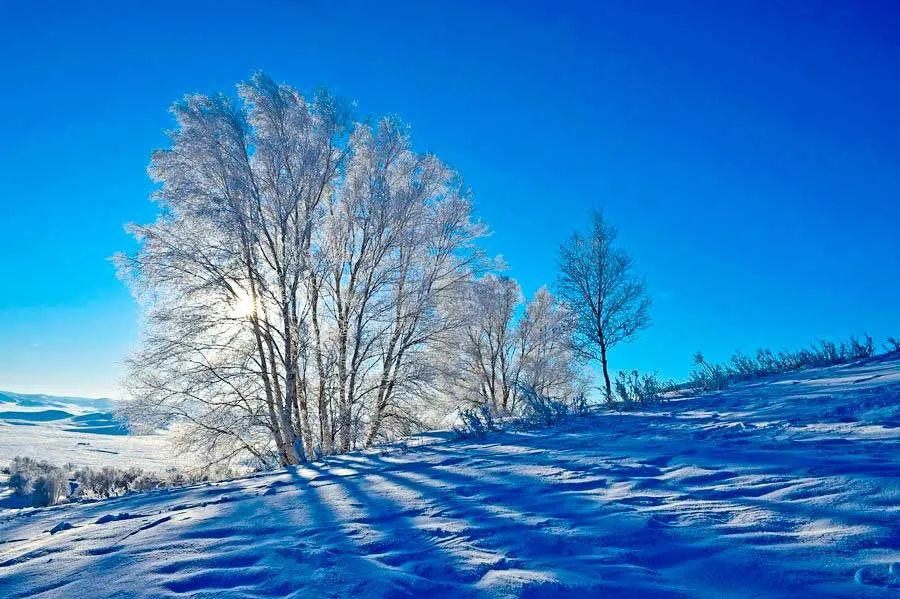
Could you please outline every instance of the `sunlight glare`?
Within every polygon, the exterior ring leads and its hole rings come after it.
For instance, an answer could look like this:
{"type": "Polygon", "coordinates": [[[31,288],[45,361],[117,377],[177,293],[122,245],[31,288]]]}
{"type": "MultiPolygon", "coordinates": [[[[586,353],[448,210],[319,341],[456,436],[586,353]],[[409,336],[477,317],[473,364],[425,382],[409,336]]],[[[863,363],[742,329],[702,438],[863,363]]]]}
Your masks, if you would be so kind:
{"type": "Polygon", "coordinates": [[[251,316],[255,311],[255,304],[250,294],[241,290],[231,303],[231,314],[232,318],[241,319],[251,316]]]}

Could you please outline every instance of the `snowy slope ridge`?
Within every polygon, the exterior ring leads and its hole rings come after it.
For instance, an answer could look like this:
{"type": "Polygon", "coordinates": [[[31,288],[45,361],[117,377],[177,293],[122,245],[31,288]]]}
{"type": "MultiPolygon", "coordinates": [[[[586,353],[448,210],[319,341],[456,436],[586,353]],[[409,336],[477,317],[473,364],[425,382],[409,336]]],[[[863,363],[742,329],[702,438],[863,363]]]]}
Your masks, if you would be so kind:
{"type": "Polygon", "coordinates": [[[519,596],[817,596],[888,597],[900,592],[900,357],[785,375],[635,413],[590,415],[546,432],[497,434],[481,443],[457,442],[437,433],[387,451],[351,454],[292,469],[210,485],[0,515],[0,597],[186,596],[276,597],[519,596]]]}
{"type": "Polygon", "coordinates": [[[0,391],[0,425],[28,426],[51,425],[58,430],[98,434],[121,435],[129,434],[127,429],[113,417],[114,406],[113,401],[107,398],[94,398],[62,397],[39,394],[22,394],[0,391]]]}

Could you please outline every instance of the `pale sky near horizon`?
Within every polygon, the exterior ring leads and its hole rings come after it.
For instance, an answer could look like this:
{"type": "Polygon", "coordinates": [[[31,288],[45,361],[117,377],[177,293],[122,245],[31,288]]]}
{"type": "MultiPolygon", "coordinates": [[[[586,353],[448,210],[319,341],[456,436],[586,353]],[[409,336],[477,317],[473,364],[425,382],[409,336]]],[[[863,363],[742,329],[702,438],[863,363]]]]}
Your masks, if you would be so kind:
{"type": "Polygon", "coordinates": [[[122,228],[126,222],[149,222],[156,215],[146,170],[151,151],[166,144],[164,131],[173,125],[167,106],[188,92],[233,93],[235,83],[259,69],[306,92],[324,86],[357,102],[360,117],[397,114],[410,123],[415,147],[434,152],[459,170],[473,191],[477,215],[494,231],[484,245],[491,254],[502,254],[527,295],[555,279],[557,247],[599,207],[617,226],[654,298],[653,327],[611,356],[612,367],[686,377],[695,350],[722,361],[738,350],[797,348],[812,340],[869,332],[879,340],[900,331],[900,4],[887,2],[525,2],[347,2],[333,8],[326,2],[188,3],[165,2],[0,3],[0,59],[4,80],[0,103],[6,116],[6,139],[0,153],[0,390],[115,397],[122,361],[139,339],[138,309],[107,258],[135,247],[122,228]]]}

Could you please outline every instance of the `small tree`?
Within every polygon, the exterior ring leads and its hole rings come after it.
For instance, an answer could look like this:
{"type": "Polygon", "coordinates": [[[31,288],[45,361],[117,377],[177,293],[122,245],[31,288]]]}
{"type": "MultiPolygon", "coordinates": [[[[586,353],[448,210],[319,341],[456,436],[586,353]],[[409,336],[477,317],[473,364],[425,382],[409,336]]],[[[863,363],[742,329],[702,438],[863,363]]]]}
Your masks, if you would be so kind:
{"type": "Polygon", "coordinates": [[[576,232],[562,247],[559,260],[560,274],[557,285],[558,294],[576,317],[575,348],[587,359],[599,361],[602,368],[607,398],[612,397],[612,386],[608,368],[608,352],[614,346],[633,337],[638,331],[648,326],[650,301],[643,281],[632,273],[632,260],[628,253],[615,246],[617,229],[605,221],[601,213],[597,212],[593,216],[591,232],[586,237],[576,232]]]}

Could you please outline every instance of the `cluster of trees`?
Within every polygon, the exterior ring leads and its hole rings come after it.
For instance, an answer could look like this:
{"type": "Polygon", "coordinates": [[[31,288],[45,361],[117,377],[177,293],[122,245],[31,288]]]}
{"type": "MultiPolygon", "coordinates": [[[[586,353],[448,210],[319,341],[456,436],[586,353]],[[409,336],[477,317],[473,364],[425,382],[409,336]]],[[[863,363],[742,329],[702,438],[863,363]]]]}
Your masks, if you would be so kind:
{"type": "Polygon", "coordinates": [[[477,244],[487,229],[473,219],[469,194],[458,175],[434,155],[414,152],[405,124],[388,117],[372,124],[354,121],[345,104],[324,92],[309,100],[292,88],[258,74],[238,87],[238,97],[191,95],[172,107],[177,123],[169,148],[154,153],[149,172],[160,185],[155,195],[162,211],[154,224],[131,227],[141,246],[135,254],[118,256],[120,272],[144,307],[143,348],[130,359],[127,383],[132,398],[121,412],[137,428],[173,426],[184,449],[218,464],[249,458],[265,465],[287,465],[389,439],[437,421],[455,406],[480,404],[499,416],[519,410],[524,390],[573,402],[586,391],[585,359],[597,359],[603,367],[606,394],[613,394],[606,361],[609,349],[648,324],[644,284],[631,274],[628,256],[614,247],[615,231],[597,214],[589,236],[575,235],[562,250],[558,298],[544,288],[526,303],[517,282],[499,274],[477,244]]]}

